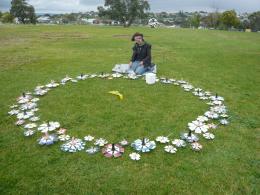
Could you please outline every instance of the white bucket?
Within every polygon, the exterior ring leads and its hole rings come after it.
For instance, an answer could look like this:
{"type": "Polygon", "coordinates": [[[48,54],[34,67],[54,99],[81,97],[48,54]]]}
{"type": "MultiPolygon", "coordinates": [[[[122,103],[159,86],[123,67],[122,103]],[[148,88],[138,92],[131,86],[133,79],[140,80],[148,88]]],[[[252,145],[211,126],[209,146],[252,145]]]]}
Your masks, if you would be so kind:
{"type": "Polygon", "coordinates": [[[156,81],[156,74],[152,73],[147,73],[145,76],[146,83],[149,84],[154,84],[156,81]]]}

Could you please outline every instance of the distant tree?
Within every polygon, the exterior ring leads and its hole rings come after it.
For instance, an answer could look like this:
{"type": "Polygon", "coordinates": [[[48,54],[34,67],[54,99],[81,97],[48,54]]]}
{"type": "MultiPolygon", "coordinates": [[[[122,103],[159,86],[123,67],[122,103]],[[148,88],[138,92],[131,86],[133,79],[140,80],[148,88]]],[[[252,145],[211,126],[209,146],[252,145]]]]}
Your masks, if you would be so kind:
{"type": "Polygon", "coordinates": [[[226,28],[237,27],[239,24],[239,18],[238,20],[237,15],[235,11],[233,10],[228,10],[230,11],[226,11],[222,13],[221,17],[221,21],[224,25],[226,28]]]}
{"type": "Polygon", "coordinates": [[[29,23],[36,23],[36,18],[35,11],[33,6],[27,4],[26,0],[12,0],[11,3],[11,7],[10,12],[13,16],[17,18],[19,22],[24,23],[22,24],[29,23]]]}
{"type": "Polygon", "coordinates": [[[191,26],[194,26],[192,27],[198,28],[200,26],[201,18],[200,14],[199,13],[195,13],[191,18],[190,20],[191,26]]]}
{"type": "Polygon", "coordinates": [[[106,17],[113,20],[117,20],[118,21],[124,25],[124,27],[129,27],[133,23],[135,19],[143,19],[147,17],[147,14],[144,12],[150,9],[150,6],[147,0],[105,0],[104,8],[103,6],[99,6],[98,8],[99,14],[97,14],[101,17],[106,17]]]}
{"type": "Polygon", "coordinates": [[[249,17],[250,24],[250,28],[254,31],[260,31],[260,11],[252,13],[249,17]]]}
{"type": "Polygon", "coordinates": [[[14,19],[14,17],[8,12],[4,13],[3,12],[1,19],[2,22],[5,23],[12,23],[14,19]]]}
{"type": "Polygon", "coordinates": [[[0,10],[0,20],[2,16],[2,12],[0,10]]]}
{"type": "Polygon", "coordinates": [[[202,18],[202,20],[205,26],[209,28],[213,28],[215,29],[219,26],[220,22],[221,14],[217,12],[212,12],[214,13],[210,13],[206,16],[202,18]]]}

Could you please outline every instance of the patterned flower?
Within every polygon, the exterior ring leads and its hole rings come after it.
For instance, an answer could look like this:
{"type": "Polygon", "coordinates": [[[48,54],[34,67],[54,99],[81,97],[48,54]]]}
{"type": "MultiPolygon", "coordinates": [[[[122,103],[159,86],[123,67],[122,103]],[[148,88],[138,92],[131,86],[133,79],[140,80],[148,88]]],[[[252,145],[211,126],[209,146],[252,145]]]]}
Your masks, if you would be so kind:
{"type": "Polygon", "coordinates": [[[219,114],[223,114],[227,112],[226,106],[222,105],[218,105],[218,106],[211,107],[210,111],[211,109],[211,111],[219,114]]]}
{"type": "Polygon", "coordinates": [[[59,84],[52,80],[51,82],[46,85],[46,87],[51,88],[55,88],[59,86],[59,84]]]}
{"type": "Polygon", "coordinates": [[[130,143],[125,139],[123,139],[123,140],[119,142],[122,146],[126,146],[130,143]]]}
{"type": "Polygon", "coordinates": [[[202,145],[197,142],[195,142],[191,144],[192,149],[195,151],[200,151],[202,149],[202,145]]]}
{"type": "Polygon", "coordinates": [[[208,133],[204,133],[203,136],[205,139],[211,140],[215,138],[214,134],[207,132],[208,133]]]}
{"type": "Polygon", "coordinates": [[[186,146],[186,142],[184,140],[180,139],[176,139],[172,141],[172,144],[176,146],[177,147],[185,147],[186,146]]]}
{"type": "Polygon", "coordinates": [[[63,135],[59,135],[58,138],[60,141],[67,141],[71,138],[70,137],[69,135],[61,134],[63,135]]]}
{"type": "Polygon", "coordinates": [[[22,125],[25,123],[25,120],[21,119],[19,120],[15,123],[17,126],[22,125]]]}
{"type": "Polygon", "coordinates": [[[35,116],[33,118],[32,116],[29,120],[33,122],[39,121],[41,119],[39,117],[35,116]]]}
{"type": "Polygon", "coordinates": [[[197,142],[199,139],[197,136],[191,133],[192,132],[190,129],[189,133],[184,133],[181,135],[181,139],[185,140],[190,143],[195,142],[197,142]]]}
{"type": "Polygon", "coordinates": [[[149,152],[155,148],[156,148],[156,145],[154,141],[150,141],[149,139],[145,138],[141,139],[143,140],[139,139],[135,140],[131,145],[136,151],[147,152],[149,152]]]}
{"type": "Polygon", "coordinates": [[[106,145],[102,150],[102,154],[103,153],[105,157],[110,157],[108,158],[114,157],[116,158],[121,156],[124,152],[124,148],[121,145],[117,144],[110,144],[106,145]]]}
{"type": "Polygon", "coordinates": [[[229,123],[227,119],[221,119],[220,122],[220,124],[224,125],[228,125],[229,123]]]}
{"type": "Polygon", "coordinates": [[[20,108],[22,111],[25,110],[30,110],[37,107],[37,104],[33,102],[28,102],[26,103],[21,105],[20,108]]]}
{"type": "Polygon", "coordinates": [[[156,139],[157,142],[162,143],[164,144],[169,142],[170,140],[169,141],[168,137],[160,136],[159,135],[156,139]]]}
{"type": "Polygon", "coordinates": [[[19,112],[19,110],[15,109],[12,110],[7,113],[12,116],[13,115],[17,115],[19,112]]]}
{"type": "Polygon", "coordinates": [[[28,131],[24,131],[24,135],[27,137],[32,135],[36,132],[32,130],[26,130],[28,131]]]}
{"type": "Polygon", "coordinates": [[[64,144],[61,145],[61,150],[65,152],[74,152],[72,153],[83,150],[85,145],[85,144],[81,139],[73,138],[72,139],[64,144]]]}
{"type": "Polygon", "coordinates": [[[57,136],[54,134],[49,134],[46,132],[39,140],[38,138],[38,143],[41,145],[49,145],[54,144],[55,141],[57,141],[57,136]]]}
{"type": "Polygon", "coordinates": [[[94,140],[94,137],[90,135],[88,135],[84,137],[85,142],[86,141],[90,141],[94,140]]]}
{"type": "Polygon", "coordinates": [[[208,119],[206,116],[198,116],[196,120],[201,122],[205,122],[209,120],[208,119]]]}
{"type": "Polygon", "coordinates": [[[224,101],[224,98],[220,96],[218,96],[217,94],[214,96],[210,96],[210,99],[213,101],[224,101]]]}
{"type": "Polygon", "coordinates": [[[136,161],[140,160],[141,157],[140,154],[136,153],[131,153],[129,156],[131,159],[136,161]]]}
{"type": "Polygon", "coordinates": [[[207,132],[208,130],[208,126],[205,124],[199,121],[194,121],[190,123],[188,123],[189,128],[191,131],[195,131],[195,133],[199,133],[199,134],[203,132],[207,132]]]}
{"type": "Polygon", "coordinates": [[[219,118],[219,115],[216,113],[212,111],[207,111],[207,113],[206,111],[204,115],[211,119],[215,119],[219,118]]]}
{"type": "Polygon", "coordinates": [[[23,127],[26,129],[32,129],[38,126],[36,125],[38,124],[32,123],[28,123],[30,124],[27,124],[23,127]]]}
{"type": "Polygon", "coordinates": [[[30,111],[24,111],[22,112],[17,114],[17,119],[28,119],[34,115],[34,113],[30,111]]]}
{"type": "Polygon", "coordinates": [[[173,153],[172,154],[177,152],[177,149],[172,145],[168,145],[164,147],[164,150],[169,153],[173,153]]]}
{"type": "Polygon", "coordinates": [[[86,75],[82,73],[82,74],[76,77],[78,80],[83,80],[87,79],[88,75],[86,75]]]}
{"type": "Polygon", "coordinates": [[[53,121],[50,122],[41,124],[38,128],[38,130],[44,133],[46,132],[53,131],[58,128],[60,127],[60,123],[58,122],[51,122],[53,121]]]}
{"type": "Polygon", "coordinates": [[[87,149],[86,150],[87,153],[89,154],[93,154],[97,153],[100,149],[100,148],[96,146],[94,148],[93,146],[87,149]]]}
{"type": "Polygon", "coordinates": [[[108,143],[108,141],[102,138],[98,138],[100,139],[96,139],[94,145],[100,146],[101,147],[108,143]]]}

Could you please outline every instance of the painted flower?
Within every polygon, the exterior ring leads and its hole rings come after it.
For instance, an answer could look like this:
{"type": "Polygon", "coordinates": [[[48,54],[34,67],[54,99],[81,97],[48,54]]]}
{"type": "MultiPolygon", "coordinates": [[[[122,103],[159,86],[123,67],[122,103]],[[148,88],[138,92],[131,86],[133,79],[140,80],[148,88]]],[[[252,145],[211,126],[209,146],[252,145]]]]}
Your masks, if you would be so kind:
{"type": "Polygon", "coordinates": [[[196,120],[201,122],[205,122],[209,120],[208,119],[206,116],[198,116],[196,120]]]}
{"type": "Polygon", "coordinates": [[[25,104],[23,103],[29,102],[32,97],[31,95],[24,93],[23,94],[23,95],[17,98],[17,102],[20,104],[25,104]]]}
{"type": "Polygon", "coordinates": [[[205,139],[211,140],[215,138],[214,134],[207,132],[208,133],[204,133],[203,136],[205,139]]]}
{"type": "Polygon", "coordinates": [[[61,145],[61,150],[65,152],[72,152],[72,153],[83,150],[85,145],[85,144],[81,139],[75,138],[73,137],[71,140],[61,145]]]}
{"type": "Polygon", "coordinates": [[[30,130],[26,130],[28,131],[24,131],[24,136],[28,137],[29,136],[33,135],[35,132],[36,131],[30,130]]]}
{"type": "Polygon", "coordinates": [[[218,96],[217,94],[214,96],[210,96],[210,99],[213,101],[224,101],[224,98],[220,96],[218,96]]]}
{"type": "Polygon", "coordinates": [[[60,141],[67,141],[71,138],[70,137],[69,135],[61,134],[63,135],[59,135],[58,138],[60,141]]]}
{"type": "Polygon", "coordinates": [[[123,76],[122,74],[118,73],[114,73],[113,72],[112,77],[117,78],[119,78],[123,76]]]}
{"type": "Polygon", "coordinates": [[[100,139],[96,139],[94,145],[100,146],[101,147],[108,143],[108,141],[102,138],[98,138],[100,139]]]}
{"type": "Polygon", "coordinates": [[[17,119],[28,119],[34,115],[34,113],[30,111],[24,111],[22,112],[17,114],[17,119]]]}
{"type": "Polygon", "coordinates": [[[21,119],[19,120],[15,123],[17,126],[22,125],[25,123],[25,120],[21,119]]]}
{"type": "Polygon", "coordinates": [[[208,130],[208,126],[202,122],[195,120],[197,121],[193,121],[190,123],[188,123],[189,128],[191,131],[195,131],[195,133],[199,133],[199,134],[203,132],[207,132],[208,130]]]}
{"type": "Polygon", "coordinates": [[[35,116],[33,118],[32,116],[29,120],[33,122],[39,121],[41,119],[39,117],[35,116]]]}
{"type": "Polygon", "coordinates": [[[172,145],[168,145],[164,147],[164,150],[169,153],[172,153],[173,154],[177,152],[177,148],[176,148],[172,145]]]}
{"type": "Polygon", "coordinates": [[[149,152],[155,148],[156,148],[156,143],[153,141],[148,140],[150,139],[144,138],[142,139],[138,139],[134,141],[131,145],[136,151],[147,152],[149,152]]]}
{"type": "Polygon", "coordinates": [[[100,148],[96,146],[92,147],[94,146],[91,147],[87,149],[86,150],[87,153],[89,154],[93,154],[97,153],[100,149],[100,148]]]}
{"type": "Polygon", "coordinates": [[[129,142],[125,139],[123,139],[123,140],[119,142],[122,146],[125,146],[129,144],[129,142]]]}
{"type": "Polygon", "coordinates": [[[207,113],[206,111],[204,115],[211,119],[215,119],[219,118],[219,115],[216,113],[212,111],[207,111],[207,113]]]}
{"type": "Polygon", "coordinates": [[[55,141],[57,141],[57,136],[55,134],[51,134],[45,133],[39,140],[38,138],[38,143],[41,145],[49,145],[54,144],[55,141]]]}
{"type": "Polygon", "coordinates": [[[41,124],[38,128],[38,130],[44,133],[46,132],[53,131],[58,128],[60,127],[60,123],[58,122],[51,122],[53,121],[50,122],[41,124]]]}
{"type": "Polygon", "coordinates": [[[12,116],[13,115],[17,115],[19,112],[19,110],[15,109],[12,110],[7,113],[12,116]]]}
{"type": "Polygon", "coordinates": [[[47,89],[38,89],[34,91],[34,94],[38,96],[42,96],[46,94],[48,91],[47,89]]]}
{"type": "Polygon", "coordinates": [[[38,124],[33,123],[29,123],[25,125],[24,128],[27,129],[32,129],[38,126],[36,125],[38,124]]]}
{"type": "Polygon", "coordinates": [[[116,158],[121,156],[124,152],[124,148],[121,145],[117,144],[108,144],[102,149],[102,153],[103,153],[105,157],[110,157],[108,158],[114,157],[116,158]]]}
{"type": "Polygon", "coordinates": [[[63,128],[59,128],[61,129],[57,130],[57,134],[61,135],[66,133],[67,129],[63,128]]]}
{"type": "Polygon", "coordinates": [[[181,134],[181,139],[185,140],[190,143],[195,142],[197,142],[199,139],[196,135],[191,133],[191,129],[189,132],[190,133],[185,133],[181,134]]]}
{"type": "Polygon", "coordinates": [[[76,77],[78,80],[83,80],[87,79],[88,75],[82,74],[76,77]]]}
{"type": "Polygon", "coordinates": [[[51,88],[55,88],[59,86],[59,83],[56,83],[56,82],[52,80],[51,82],[46,85],[46,87],[51,88]]]}
{"type": "Polygon", "coordinates": [[[140,154],[136,153],[131,153],[130,155],[129,153],[129,157],[133,160],[136,161],[140,160],[141,157],[140,154]]]}
{"type": "Polygon", "coordinates": [[[210,111],[211,109],[211,111],[219,114],[223,114],[227,112],[226,106],[222,105],[218,105],[218,106],[211,107],[210,111]]]}
{"type": "Polygon", "coordinates": [[[61,80],[61,83],[62,85],[67,84],[65,83],[69,81],[73,79],[67,75],[66,76],[66,77],[61,80]]]}
{"type": "Polygon", "coordinates": [[[227,119],[221,119],[220,122],[220,124],[224,125],[228,125],[229,123],[227,119]]]}
{"type": "Polygon", "coordinates": [[[85,142],[86,141],[90,141],[94,140],[94,137],[90,135],[88,135],[84,137],[85,142]]]}
{"type": "Polygon", "coordinates": [[[162,143],[164,144],[169,142],[170,140],[169,141],[168,137],[160,136],[159,135],[156,139],[157,142],[162,143]]]}
{"type": "Polygon", "coordinates": [[[180,139],[174,139],[172,142],[172,144],[176,146],[177,147],[185,147],[186,146],[186,142],[184,140],[180,139]]]}
{"type": "Polygon", "coordinates": [[[195,142],[191,144],[192,149],[195,151],[200,151],[202,149],[202,145],[197,142],[195,142]]]}

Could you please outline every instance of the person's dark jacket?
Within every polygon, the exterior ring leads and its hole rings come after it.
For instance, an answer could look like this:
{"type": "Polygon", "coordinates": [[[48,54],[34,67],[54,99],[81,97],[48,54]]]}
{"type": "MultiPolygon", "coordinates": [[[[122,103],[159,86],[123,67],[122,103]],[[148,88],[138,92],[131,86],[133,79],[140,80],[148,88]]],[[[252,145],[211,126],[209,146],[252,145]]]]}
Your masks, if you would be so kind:
{"type": "Polygon", "coordinates": [[[133,48],[133,54],[131,60],[132,62],[137,61],[143,61],[143,63],[145,67],[151,66],[151,59],[152,61],[151,52],[151,45],[145,42],[144,43],[143,45],[140,45],[136,43],[133,48]]]}

